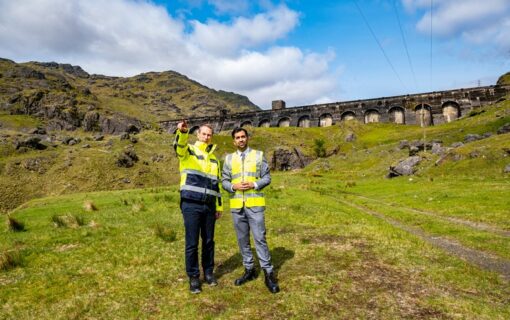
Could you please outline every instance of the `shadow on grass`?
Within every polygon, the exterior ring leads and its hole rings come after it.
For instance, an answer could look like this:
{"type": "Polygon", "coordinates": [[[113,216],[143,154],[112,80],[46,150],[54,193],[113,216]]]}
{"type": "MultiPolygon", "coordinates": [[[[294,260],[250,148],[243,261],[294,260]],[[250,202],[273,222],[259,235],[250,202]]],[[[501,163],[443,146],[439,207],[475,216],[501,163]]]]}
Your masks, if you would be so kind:
{"type": "MultiPolygon", "coordinates": [[[[223,276],[234,271],[236,269],[242,266],[242,258],[239,252],[230,257],[226,260],[220,263],[216,269],[215,275],[219,279],[223,276]]],[[[295,253],[291,250],[287,250],[286,248],[282,247],[278,247],[272,250],[271,249],[271,254],[274,270],[278,271],[285,262],[293,258],[295,253]]],[[[255,263],[258,268],[258,259],[256,259],[255,263]]],[[[252,252],[255,254],[254,248],[252,248],[252,252]]]]}
{"type": "Polygon", "coordinates": [[[239,267],[242,266],[242,259],[240,253],[236,253],[230,257],[226,260],[220,263],[216,269],[215,276],[216,274],[217,279],[219,279],[223,276],[227,274],[232,272],[239,267]]]}
{"type": "Polygon", "coordinates": [[[289,250],[283,247],[278,247],[271,250],[271,255],[273,262],[273,267],[275,271],[279,271],[279,270],[285,262],[293,258],[295,254],[295,252],[291,250],[289,250]]]}

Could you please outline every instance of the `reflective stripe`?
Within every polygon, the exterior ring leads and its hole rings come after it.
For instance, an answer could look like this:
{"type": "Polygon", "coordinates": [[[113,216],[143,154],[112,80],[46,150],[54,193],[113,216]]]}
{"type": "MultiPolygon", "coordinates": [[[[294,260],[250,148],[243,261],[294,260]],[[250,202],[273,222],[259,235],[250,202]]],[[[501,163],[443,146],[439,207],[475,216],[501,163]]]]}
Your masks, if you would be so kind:
{"type": "Polygon", "coordinates": [[[264,193],[251,193],[245,192],[244,195],[242,193],[240,194],[237,193],[231,196],[232,199],[244,198],[248,198],[253,197],[251,198],[260,197],[264,197],[264,193]]]}
{"type": "Polygon", "coordinates": [[[184,169],[180,172],[182,173],[199,175],[200,176],[208,178],[212,180],[218,180],[218,177],[215,175],[204,173],[206,172],[201,172],[197,170],[189,169],[184,169]]]}
{"type": "Polygon", "coordinates": [[[221,197],[221,195],[219,192],[205,188],[197,187],[196,186],[182,185],[180,188],[180,190],[184,190],[191,191],[199,193],[204,193],[210,195],[216,196],[217,197],[221,197]]]}
{"type": "MultiPolygon", "coordinates": [[[[258,177],[258,174],[255,172],[244,172],[244,176],[258,177]]],[[[243,173],[240,173],[232,175],[231,179],[233,180],[236,179],[241,178],[239,177],[243,176],[243,173]]]]}

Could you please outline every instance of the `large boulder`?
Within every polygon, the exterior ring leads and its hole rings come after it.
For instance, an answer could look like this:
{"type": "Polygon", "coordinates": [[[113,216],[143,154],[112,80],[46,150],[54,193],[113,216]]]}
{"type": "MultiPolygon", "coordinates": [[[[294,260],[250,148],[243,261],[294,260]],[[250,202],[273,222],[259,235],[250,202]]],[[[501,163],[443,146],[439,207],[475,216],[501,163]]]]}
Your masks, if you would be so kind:
{"type": "Polygon", "coordinates": [[[274,150],[270,164],[270,168],[273,170],[285,171],[290,170],[304,168],[310,161],[310,159],[304,156],[298,148],[286,149],[282,148],[278,148],[274,150]]]}
{"type": "Polygon", "coordinates": [[[411,156],[401,161],[395,166],[390,166],[389,171],[387,177],[391,178],[404,175],[412,175],[418,170],[414,167],[421,162],[421,157],[417,156],[411,156]]]}
{"type": "Polygon", "coordinates": [[[39,150],[43,150],[47,148],[47,146],[43,144],[39,143],[42,141],[39,137],[29,137],[23,141],[19,141],[15,142],[15,147],[17,150],[23,147],[28,148],[39,150]]]}

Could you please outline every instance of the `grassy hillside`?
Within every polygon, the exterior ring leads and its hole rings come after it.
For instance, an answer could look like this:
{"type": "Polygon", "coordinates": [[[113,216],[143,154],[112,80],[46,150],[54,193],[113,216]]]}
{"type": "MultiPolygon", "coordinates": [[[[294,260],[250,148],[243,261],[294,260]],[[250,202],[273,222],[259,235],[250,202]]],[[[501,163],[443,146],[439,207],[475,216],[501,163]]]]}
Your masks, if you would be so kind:
{"type": "Polygon", "coordinates": [[[260,110],[260,109],[245,97],[234,93],[211,89],[174,71],[144,73],[133,77],[111,77],[99,75],[90,75],[78,66],[73,66],[66,64],[30,62],[18,64],[12,61],[0,58],[0,114],[31,114],[43,120],[58,118],[69,123],[70,117],[80,122],[88,111],[96,111],[104,117],[113,116],[139,120],[146,124],[153,126],[159,121],[183,117],[193,117],[217,114],[222,110],[231,113],[260,110]]]}
{"type": "MultiPolygon", "coordinates": [[[[253,128],[252,146],[266,151],[269,159],[276,148],[299,147],[304,154],[314,158],[315,139],[325,139],[328,157],[317,159],[304,169],[287,172],[273,172],[273,182],[266,190],[268,206],[266,219],[269,244],[282,289],[278,295],[268,294],[261,277],[242,287],[234,287],[233,280],[242,273],[242,266],[229,213],[218,221],[216,235],[216,271],[220,284],[217,288],[206,287],[198,297],[189,295],[183,260],[184,233],[177,188],[177,162],[169,145],[174,136],[147,130],[136,136],[138,143],[109,136],[104,141],[94,141],[89,133],[80,131],[71,133],[83,141],[73,146],[59,144],[40,151],[17,152],[10,139],[19,138],[20,119],[11,118],[2,132],[0,167],[1,204],[6,211],[32,198],[9,214],[25,231],[10,231],[6,222],[0,235],[0,318],[67,319],[71,318],[164,319],[200,318],[243,319],[257,318],[272,319],[290,318],[301,319],[510,319],[510,179],[504,169],[510,162],[510,133],[496,134],[497,129],[510,122],[510,102],[505,101],[449,124],[425,128],[384,124],[362,125],[353,121],[326,128],[253,128]],[[408,150],[399,148],[400,140],[441,140],[445,147],[463,140],[467,134],[484,134],[489,132],[493,134],[437,155],[428,150],[418,153],[422,158],[415,175],[387,179],[388,167],[409,156],[408,150]],[[114,160],[131,143],[140,159],[132,168],[118,168],[114,160]],[[344,142],[351,132],[357,137],[353,142],[344,142]]],[[[229,132],[216,135],[220,157],[233,150],[229,132]]],[[[54,133],[57,143],[66,132],[54,133]]]]}

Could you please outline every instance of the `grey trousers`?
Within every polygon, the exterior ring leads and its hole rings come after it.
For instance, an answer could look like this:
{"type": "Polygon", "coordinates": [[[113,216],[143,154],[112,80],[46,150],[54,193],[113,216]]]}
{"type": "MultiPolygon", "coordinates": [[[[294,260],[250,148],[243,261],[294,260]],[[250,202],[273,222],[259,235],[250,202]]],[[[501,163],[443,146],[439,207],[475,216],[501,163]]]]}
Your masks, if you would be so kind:
{"type": "Polygon", "coordinates": [[[254,258],[251,250],[250,237],[250,230],[253,235],[256,251],[261,268],[265,270],[269,273],[273,271],[270,254],[266,240],[266,233],[264,213],[264,207],[251,207],[253,208],[232,209],[232,214],[234,226],[236,231],[239,248],[243,259],[243,264],[246,269],[250,269],[254,268],[254,258]]]}

